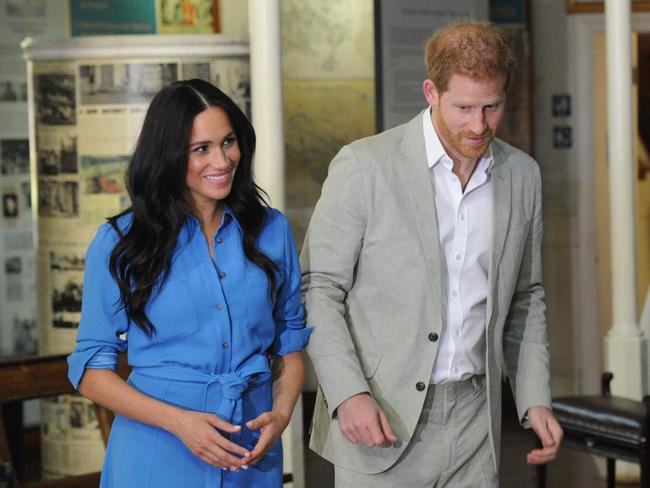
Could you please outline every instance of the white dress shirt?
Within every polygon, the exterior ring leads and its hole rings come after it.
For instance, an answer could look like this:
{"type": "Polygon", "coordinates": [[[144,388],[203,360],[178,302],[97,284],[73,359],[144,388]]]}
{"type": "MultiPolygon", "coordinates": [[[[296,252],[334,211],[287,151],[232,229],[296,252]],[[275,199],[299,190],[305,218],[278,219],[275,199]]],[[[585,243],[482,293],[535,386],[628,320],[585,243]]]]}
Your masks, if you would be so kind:
{"type": "Polygon", "coordinates": [[[493,164],[491,146],[478,162],[463,192],[459,178],[452,170],[453,162],[443,147],[433,126],[429,108],[423,112],[422,119],[427,158],[435,190],[435,201],[442,258],[441,265],[442,277],[443,331],[432,376],[432,383],[436,384],[466,379],[475,374],[485,374],[485,340],[489,266],[492,241],[492,224],[493,198],[490,174],[493,164]]]}

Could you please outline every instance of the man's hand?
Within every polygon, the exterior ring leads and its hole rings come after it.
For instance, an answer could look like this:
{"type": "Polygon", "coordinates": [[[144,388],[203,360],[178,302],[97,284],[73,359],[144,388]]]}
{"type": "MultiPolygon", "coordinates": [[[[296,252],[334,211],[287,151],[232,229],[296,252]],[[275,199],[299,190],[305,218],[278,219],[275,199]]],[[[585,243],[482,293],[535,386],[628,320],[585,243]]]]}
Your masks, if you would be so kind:
{"type": "Polygon", "coordinates": [[[528,419],[532,428],[542,443],[542,448],[534,449],[527,454],[527,460],[528,464],[543,464],[554,459],[561,442],[563,435],[563,430],[549,409],[545,407],[532,407],[528,409],[528,419]]]}
{"type": "Polygon", "coordinates": [[[367,393],[361,393],[353,396],[344,401],[337,409],[339,422],[341,430],[347,439],[354,444],[361,443],[369,447],[380,446],[386,446],[394,443],[398,440],[391,428],[383,411],[372,397],[367,393]]]}

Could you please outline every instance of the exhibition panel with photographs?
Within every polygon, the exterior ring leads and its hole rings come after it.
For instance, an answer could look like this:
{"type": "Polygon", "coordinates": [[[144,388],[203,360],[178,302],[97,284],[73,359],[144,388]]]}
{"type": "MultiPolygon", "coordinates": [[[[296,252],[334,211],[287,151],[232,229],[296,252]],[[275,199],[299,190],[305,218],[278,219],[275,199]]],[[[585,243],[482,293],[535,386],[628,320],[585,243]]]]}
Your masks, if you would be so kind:
{"type": "Polygon", "coordinates": [[[27,113],[28,97],[26,70],[20,47],[21,41],[28,36],[37,37],[43,41],[59,38],[66,35],[66,0],[0,0],[0,116],[0,199],[2,207],[0,211],[0,357],[19,354],[35,354],[37,350],[35,257],[32,214],[27,113]]]}
{"type": "MultiPolygon", "coordinates": [[[[85,252],[99,224],[130,205],[124,182],[124,173],[149,102],[162,87],[176,80],[199,77],[218,85],[246,110],[250,110],[250,86],[247,47],[230,42],[235,49],[230,55],[218,36],[201,37],[202,44],[214,47],[217,54],[194,58],[174,53],[173,45],[164,51],[171,53],[168,57],[147,56],[147,45],[154,41],[140,37],[140,51],[134,53],[132,46],[120,58],[111,47],[112,37],[67,41],[73,46],[93,44],[93,55],[78,60],[66,55],[65,44],[59,49],[61,59],[38,59],[38,45],[28,49],[29,86],[34,102],[31,117],[30,137],[33,142],[33,180],[36,194],[37,262],[38,348],[41,354],[69,353],[73,348],[80,317],[85,252]]],[[[88,400],[77,396],[55,398],[41,403],[43,476],[50,479],[100,470],[103,459],[104,448],[92,405],[88,400]]],[[[27,171],[27,141],[2,141],[3,171],[14,172],[27,171]]],[[[25,190],[18,186],[13,199],[9,193],[3,204],[3,212],[11,214],[21,211],[25,190]]],[[[21,261],[6,261],[7,276],[21,274],[21,261]]],[[[184,53],[188,52],[188,36],[174,36],[184,53]]]]}

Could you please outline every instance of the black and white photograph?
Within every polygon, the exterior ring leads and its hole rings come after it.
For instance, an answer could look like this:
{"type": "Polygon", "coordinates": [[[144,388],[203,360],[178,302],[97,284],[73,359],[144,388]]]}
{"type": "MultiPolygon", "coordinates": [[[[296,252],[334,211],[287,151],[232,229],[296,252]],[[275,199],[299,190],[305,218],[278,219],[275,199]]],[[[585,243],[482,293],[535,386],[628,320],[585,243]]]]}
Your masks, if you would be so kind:
{"type": "Polygon", "coordinates": [[[24,300],[24,275],[23,262],[20,256],[12,256],[4,258],[5,285],[4,286],[5,297],[8,302],[19,302],[24,300]]]}
{"type": "Polygon", "coordinates": [[[68,408],[69,396],[56,396],[54,397],[48,397],[41,400],[42,404],[42,413],[41,432],[43,437],[62,437],[66,435],[69,430],[69,419],[68,408]]]}
{"type": "Polygon", "coordinates": [[[52,325],[56,328],[77,328],[79,323],[81,308],[82,285],[81,278],[77,279],[77,276],[71,276],[66,273],[61,279],[53,280],[51,301],[53,317],[52,325]]]}
{"type": "Polygon", "coordinates": [[[65,218],[77,217],[79,213],[78,181],[59,181],[42,178],[39,181],[39,187],[38,196],[39,206],[38,211],[40,216],[44,217],[65,218]]]}
{"type": "Polygon", "coordinates": [[[26,102],[27,102],[28,98],[27,82],[20,82],[16,84],[18,88],[18,93],[19,101],[26,102]]]}
{"type": "Polygon", "coordinates": [[[80,101],[81,105],[110,104],[148,103],[162,87],[178,79],[178,65],[174,63],[135,63],[125,64],[85,65],[79,66],[80,92],[80,101]]]}
{"type": "Polygon", "coordinates": [[[37,158],[38,170],[40,175],[76,174],[78,172],[77,161],[77,137],[74,132],[58,131],[56,137],[51,137],[51,130],[50,135],[46,140],[39,138],[37,153],[37,158]]]}
{"type": "Polygon", "coordinates": [[[21,100],[21,94],[18,83],[14,81],[10,80],[0,80],[0,103],[5,102],[16,102],[21,100]]]}
{"type": "Polygon", "coordinates": [[[47,0],[6,0],[6,15],[9,17],[45,17],[47,0]]]}
{"type": "Polygon", "coordinates": [[[29,181],[25,181],[20,183],[20,187],[22,196],[22,199],[24,203],[25,209],[27,210],[31,209],[31,184],[29,181]]]}
{"type": "Polygon", "coordinates": [[[51,251],[49,254],[50,256],[50,270],[55,272],[68,271],[78,271],[82,272],[84,269],[84,256],[79,254],[65,253],[66,254],[51,251]]]}
{"type": "Polygon", "coordinates": [[[39,122],[43,124],[54,125],[68,125],[76,123],[75,76],[70,74],[41,74],[36,76],[37,117],[39,122]]]}
{"type": "Polygon", "coordinates": [[[37,332],[35,319],[15,316],[14,317],[12,322],[14,342],[13,352],[16,354],[37,354],[37,332]]]}
{"type": "Polygon", "coordinates": [[[16,193],[10,192],[12,193],[4,193],[2,196],[2,200],[3,216],[6,218],[14,218],[18,217],[19,211],[18,202],[18,198],[16,193]]]}
{"type": "Polygon", "coordinates": [[[203,63],[188,63],[182,64],[182,79],[192,79],[196,78],[201,79],[208,81],[210,80],[210,65],[207,61],[203,63]]]}
{"type": "Polygon", "coordinates": [[[77,328],[80,317],[84,259],[82,255],[77,255],[72,251],[67,253],[52,251],[49,253],[52,290],[51,304],[53,316],[53,327],[60,328],[77,328]]]}
{"type": "Polygon", "coordinates": [[[24,139],[13,140],[12,138],[5,140],[0,140],[0,174],[4,176],[24,175],[29,173],[29,147],[28,140],[24,139]]]}
{"type": "Polygon", "coordinates": [[[5,273],[12,275],[20,274],[22,270],[22,264],[20,256],[12,256],[5,258],[5,264],[4,262],[5,273]]]}
{"type": "Polygon", "coordinates": [[[232,98],[245,113],[250,116],[251,110],[250,71],[248,65],[240,60],[232,59],[222,59],[211,62],[211,76],[209,81],[219,88],[232,98]]]}

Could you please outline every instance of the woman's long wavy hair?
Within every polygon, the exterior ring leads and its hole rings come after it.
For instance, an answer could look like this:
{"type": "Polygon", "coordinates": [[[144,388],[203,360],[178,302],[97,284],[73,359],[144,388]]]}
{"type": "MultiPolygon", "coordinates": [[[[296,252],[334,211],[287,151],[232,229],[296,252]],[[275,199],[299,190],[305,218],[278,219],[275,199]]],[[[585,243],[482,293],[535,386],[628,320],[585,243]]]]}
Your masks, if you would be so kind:
{"type": "Polygon", "coordinates": [[[191,212],[186,183],[190,137],[195,116],[210,107],[219,107],[225,111],[235,132],[241,155],[230,193],[223,201],[233,212],[243,231],[243,247],[246,257],[265,272],[269,285],[269,297],[273,296],[276,284],[277,265],[257,248],[256,243],[267,217],[265,195],[253,180],[252,161],[255,148],[255,132],[247,117],[229,97],[210,83],[197,79],[172,83],[161,90],[153,99],[149,107],[133,154],[126,171],[126,184],[132,205],[121,213],[109,218],[109,222],[118,233],[119,239],[110,256],[109,268],[120,289],[120,303],[131,320],[148,335],[155,333],[155,327],[145,313],[146,304],[167,278],[179,234],[191,212]],[[123,233],[118,226],[118,218],[130,213],[132,217],[131,224],[123,233]]]}

